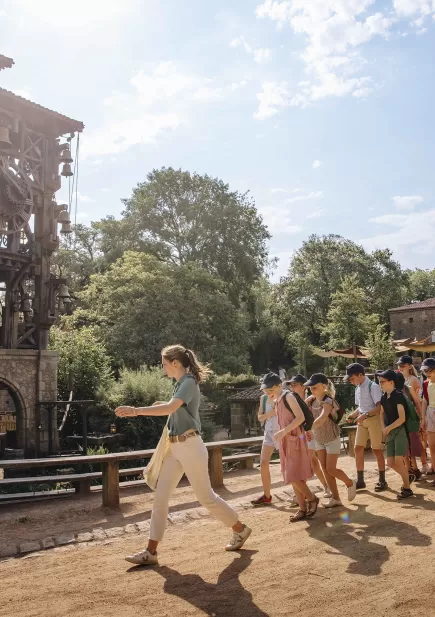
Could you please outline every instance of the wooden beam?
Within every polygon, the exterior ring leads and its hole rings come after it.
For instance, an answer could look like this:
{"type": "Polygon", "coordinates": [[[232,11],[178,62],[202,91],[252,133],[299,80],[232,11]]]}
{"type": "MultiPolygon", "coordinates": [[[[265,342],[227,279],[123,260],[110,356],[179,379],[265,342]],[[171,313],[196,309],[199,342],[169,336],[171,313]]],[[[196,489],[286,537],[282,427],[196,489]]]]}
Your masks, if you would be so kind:
{"type": "Polygon", "coordinates": [[[118,508],[120,503],[119,490],[119,463],[118,458],[105,463],[103,466],[103,506],[111,508],[118,508]]]}

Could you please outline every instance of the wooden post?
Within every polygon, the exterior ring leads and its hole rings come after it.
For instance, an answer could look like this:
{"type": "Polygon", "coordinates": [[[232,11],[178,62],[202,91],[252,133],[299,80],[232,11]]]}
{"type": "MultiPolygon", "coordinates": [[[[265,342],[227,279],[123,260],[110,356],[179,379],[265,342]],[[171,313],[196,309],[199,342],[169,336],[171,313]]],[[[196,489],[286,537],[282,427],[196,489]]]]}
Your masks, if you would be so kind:
{"type": "Polygon", "coordinates": [[[248,470],[253,470],[254,468],[254,459],[252,458],[248,459],[247,458],[244,462],[244,468],[248,470]]]}
{"type": "Polygon", "coordinates": [[[120,500],[119,497],[119,462],[116,458],[103,464],[103,506],[114,508],[118,508],[120,500]]]}
{"type": "Polygon", "coordinates": [[[75,489],[76,493],[81,495],[90,494],[91,490],[91,479],[89,478],[83,478],[78,482],[73,484],[75,489]]]}
{"type": "Polygon", "coordinates": [[[209,468],[211,484],[213,488],[223,487],[223,471],[222,452],[222,448],[214,448],[209,450],[209,468]]]}

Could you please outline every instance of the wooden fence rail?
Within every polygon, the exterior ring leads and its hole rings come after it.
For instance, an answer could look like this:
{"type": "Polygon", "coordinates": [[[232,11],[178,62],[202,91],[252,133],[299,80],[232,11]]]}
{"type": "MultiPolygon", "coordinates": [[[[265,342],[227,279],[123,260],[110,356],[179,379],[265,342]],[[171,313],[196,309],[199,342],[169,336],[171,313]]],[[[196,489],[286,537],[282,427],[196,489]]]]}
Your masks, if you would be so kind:
{"type": "MultiPolygon", "coordinates": [[[[154,450],[140,450],[100,455],[56,457],[33,459],[7,460],[0,460],[0,469],[21,470],[35,468],[52,467],[56,468],[82,466],[89,463],[102,465],[102,498],[103,506],[114,508],[119,507],[120,499],[120,475],[128,475],[127,470],[119,468],[119,461],[147,459],[151,458],[154,450]]],[[[263,437],[250,438],[206,443],[206,447],[209,452],[209,468],[212,487],[217,488],[223,486],[223,464],[226,460],[237,460],[237,456],[223,457],[222,449],[245,448],[251,446],[260,446],[263,441],[263,437]]],[[[49,483],[66,481],[70,482],[77,487],[77,491],[83,493],[90,492],[91,480],[100,477],[100,473],[83,473],[79,471],[73,474],[46,477],[42,476],[15,478],[0,480],[0,487],[15,484],[49,483]]],[[[246,454],[240,454],[240,460],[246,460],[246,454]]],[[[252,454],[252,460],[259,455],[252,454]]],[[[137,468],[133,469],[137,474],[137,468]]]]}

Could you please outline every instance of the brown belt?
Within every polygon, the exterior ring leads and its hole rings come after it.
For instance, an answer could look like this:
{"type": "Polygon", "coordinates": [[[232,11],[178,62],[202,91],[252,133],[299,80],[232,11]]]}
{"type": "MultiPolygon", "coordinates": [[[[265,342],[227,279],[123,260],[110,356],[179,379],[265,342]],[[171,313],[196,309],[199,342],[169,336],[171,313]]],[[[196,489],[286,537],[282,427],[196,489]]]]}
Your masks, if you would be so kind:
{"type": "Polygon", "coordinates": [[[199,434],[199,432],[198,431],[195,431],[187,433],[180,435],[170,435],[168,440],[172,443],[181,442],[185,442],[188,438],[193,437],[199,434]]]}

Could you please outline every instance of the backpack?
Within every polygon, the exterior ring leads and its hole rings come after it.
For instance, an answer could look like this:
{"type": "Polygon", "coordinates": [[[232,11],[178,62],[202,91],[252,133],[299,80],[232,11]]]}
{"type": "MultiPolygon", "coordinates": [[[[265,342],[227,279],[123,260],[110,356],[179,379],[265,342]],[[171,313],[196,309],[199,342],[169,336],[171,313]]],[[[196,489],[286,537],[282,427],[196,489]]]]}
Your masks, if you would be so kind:
{"type": "Polygon", "coordinates": [[[404,394],[405,402],[405,407],[404,405],[406,419],[405,424],[405,428],[408,433],[418,432],[420,428],[420,419],[417,413],[414,405],[412,401],[404,394]]]}
{"type": "Polygon", "coordinates": [[[428,380],[425,380],[423,383],[423,396],[429,404],[428,387],[428,380]]]}
{"type": "MultiPolygon", "coordinates": [[[[333,409],[336,413],[336,419],[334,419],[331,415],[330,418],[334,423],[338,425],[342,419],[345,413],[345,411],[342,407],[337,399],[332,399],[334,404],[334,403],[339,407],[335,410],[333,405],[333,409]]],[[[322,399],[324,400],[327,398],[332,398],[327,395],[322,399]]]]}
{"type": "Polygon", "coordinates": [[[286,397],[289,393],[293,395],[297,401],[304,415],[305,420],[302,425],[303,429],[306,431],[310,431],[314,422],[314,418],[313,414],[311,410],[305,402],[299,395],[295,393],[291,393],[288,391],[284,391],[283,398],[284,404],[288,411],[293,413],[287,400],[286,397]]]}

